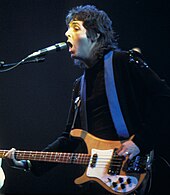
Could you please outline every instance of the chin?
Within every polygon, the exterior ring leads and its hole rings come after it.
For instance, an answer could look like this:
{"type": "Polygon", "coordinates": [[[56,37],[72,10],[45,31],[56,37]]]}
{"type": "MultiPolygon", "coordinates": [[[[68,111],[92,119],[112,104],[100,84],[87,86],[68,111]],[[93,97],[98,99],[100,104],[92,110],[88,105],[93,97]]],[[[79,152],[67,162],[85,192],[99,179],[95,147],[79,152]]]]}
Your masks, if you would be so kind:
{"type": "Polygon", "coordinates": [[[71,56],[71,58],[80,60],[81,58],[79,56],[74,53],[72,53],[71,56]]]}
{"type": "Polygon", "coordinates": [[[71,58],[77,58],[75,53],[71,52],[71,58]]]}
{"type": "Polygon", "coordinates": [[[71,58],[75,59],[76,58],[74,54],[71,54],[71,58]]]}

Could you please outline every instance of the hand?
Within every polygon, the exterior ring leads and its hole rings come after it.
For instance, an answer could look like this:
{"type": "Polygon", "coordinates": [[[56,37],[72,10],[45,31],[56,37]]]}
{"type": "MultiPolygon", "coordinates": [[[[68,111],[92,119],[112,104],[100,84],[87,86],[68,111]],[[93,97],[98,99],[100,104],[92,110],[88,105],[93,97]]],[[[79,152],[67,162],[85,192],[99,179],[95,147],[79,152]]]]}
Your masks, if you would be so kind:
{"type": "Polygon", "coordinates": [[[20,160],[21,161],[16,160],[15,155],[15,153],[16,149],[14,148],[10,149],[5,155],[6,159],[9,159],[7,160],[10,166],[13,166],[17,168],[24,168],[24,163],[20,160]]]}
{"type": "Polygon", "coordinates": [[[124,156],[125,158],[127,155],[130,160],[135,156],[140,153],[140,149],[138,147],[133,141],[129,140],[125,142],[124,142],[120,148],[119,148],[117,152],[119,156],[124,156]]]}
{"type": "Polygon", "coordinates": [[[4,184],[5,176],[5,174],[1,166],[2,160],[2,158],[0,158],[0,190],[4,184]]]}

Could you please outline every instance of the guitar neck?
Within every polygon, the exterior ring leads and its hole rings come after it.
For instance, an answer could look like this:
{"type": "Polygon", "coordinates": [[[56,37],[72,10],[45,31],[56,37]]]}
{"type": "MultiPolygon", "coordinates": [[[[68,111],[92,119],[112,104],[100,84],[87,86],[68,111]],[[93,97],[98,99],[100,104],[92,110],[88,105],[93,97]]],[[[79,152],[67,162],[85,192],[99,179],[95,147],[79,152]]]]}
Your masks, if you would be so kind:
{"type": "MultiPolygon", "coordinates": [[[[36,161],[53,162],[63,163],[72,164],[81,164],[88,165],[90,159],[90,155],[82,153],[69,153],[53,152],[49,152],[31,151],[21,151],[17,150],[15,153],[15,156],[17,160],[32,160],[36,161]]],[[[5,154],[9,151],[7,150],[0,150],[0,158],[5,158],[5,154]]]]}

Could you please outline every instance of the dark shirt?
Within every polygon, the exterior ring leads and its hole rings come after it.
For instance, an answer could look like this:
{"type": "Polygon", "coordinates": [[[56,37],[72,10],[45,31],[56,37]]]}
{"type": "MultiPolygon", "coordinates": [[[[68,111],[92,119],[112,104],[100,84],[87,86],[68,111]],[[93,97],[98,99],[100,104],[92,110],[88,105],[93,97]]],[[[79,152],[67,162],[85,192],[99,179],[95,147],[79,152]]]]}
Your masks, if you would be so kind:
{"type": "Polygon", "coordinates": [[[87,114],[88,128],[88,132],[100,138],[110,140],[117,140],[118,138],[111,116],[106,95],[104,77],[104,64],[102,63],[98,63],[100,64],[97,64],[91,68],[86,70],[86,93],[87,97],[86,98],[87,114]]]}

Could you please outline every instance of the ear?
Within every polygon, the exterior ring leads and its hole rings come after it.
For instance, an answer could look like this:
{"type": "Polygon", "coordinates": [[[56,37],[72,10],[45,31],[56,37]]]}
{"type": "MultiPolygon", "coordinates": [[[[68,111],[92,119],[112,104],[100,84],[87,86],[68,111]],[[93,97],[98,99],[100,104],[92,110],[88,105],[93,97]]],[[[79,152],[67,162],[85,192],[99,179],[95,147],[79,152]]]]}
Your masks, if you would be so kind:
{"type": "Polygon", "coordinates": [[[100,33],[97,33],[96,37],[96,41],[100,36],[100,33]]]}
{"type": "Polygon", "coordinates": [[[94,37],[92,38],[92,42],[93,42],[97,41],[100,36],[100,33],[96,33],[94,37]]]}

